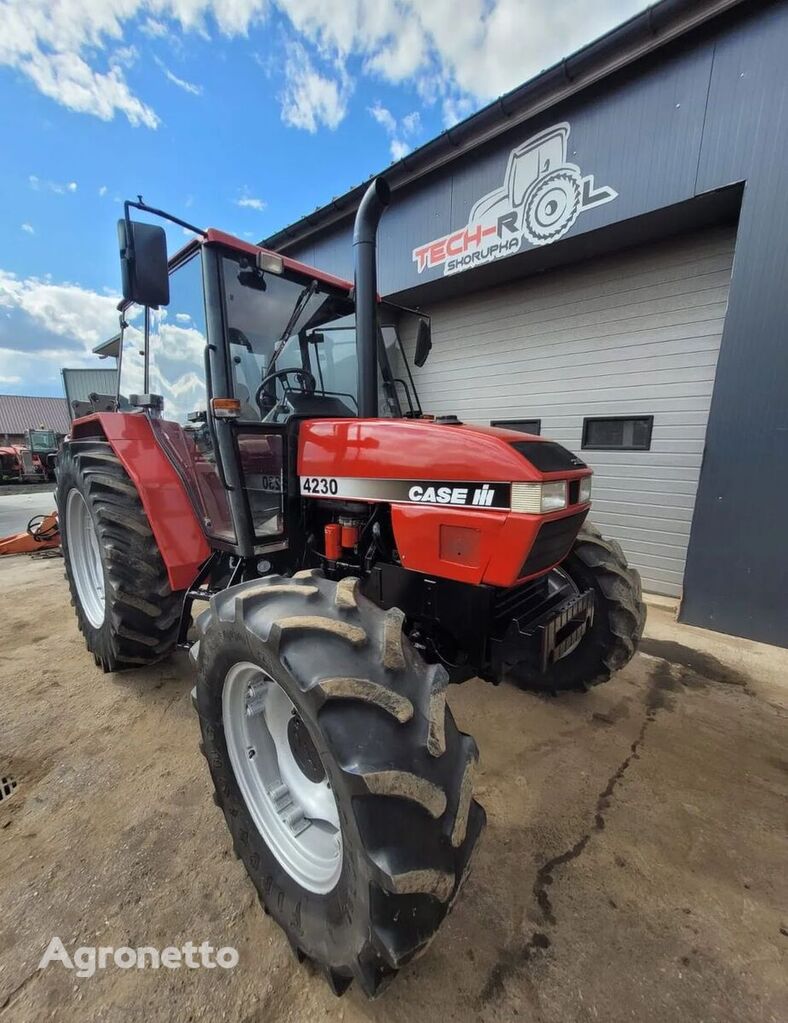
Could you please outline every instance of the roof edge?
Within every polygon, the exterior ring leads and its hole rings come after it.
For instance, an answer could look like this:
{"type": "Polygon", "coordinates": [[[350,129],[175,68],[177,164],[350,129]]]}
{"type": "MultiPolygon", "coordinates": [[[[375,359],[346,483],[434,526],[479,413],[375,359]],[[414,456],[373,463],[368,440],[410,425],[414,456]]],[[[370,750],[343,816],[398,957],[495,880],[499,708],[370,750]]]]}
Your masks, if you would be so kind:
{"type": "MultiPolygon", "coordinates": [[[[381,172],[393,191],[411,183],[594,84],[718,16],[742,4],[744,0],[660,0],[527,81],[504,94],[464,120],[437,136],[381,172]]],[[[371,178],[318,209],[261,240],[260,245],[278,251],[305,241],[316,233],[337,224],[353,214],[371,178]]]]}

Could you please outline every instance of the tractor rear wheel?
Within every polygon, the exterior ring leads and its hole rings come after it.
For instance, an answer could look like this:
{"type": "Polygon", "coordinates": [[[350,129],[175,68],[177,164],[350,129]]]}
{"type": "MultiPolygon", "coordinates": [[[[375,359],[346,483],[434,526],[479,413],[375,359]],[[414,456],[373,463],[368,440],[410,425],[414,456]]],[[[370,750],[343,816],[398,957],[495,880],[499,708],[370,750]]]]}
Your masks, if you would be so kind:
{"type": "Polygon", "coordinates": [[[298,959],[310,958],[325,974],[334,992],[340,995],[355,978],[371,998],[432,939],[466,877],[470,856],[486,817],[472,797],[472,778],[478,755],[474,739],[459,732],[445,703],[446,673],[442,667],[427,665],[402,633],[402,612],[382,610],[359,594],[357,578],[329,581],[320,572],[306,571],[289,578],[273,576],[235,586],[218,595],[196,623],[200,638],[192,652],[198,666],[197,703],[206,757],[219,806],[264,909],[282,926],[298,959]]]}
{"type": "Polygon", "coordinates": [[[559,568],[577,592],[592,589],[595,599],[594,622],[575,649],[551,665],[545,673],[529,672],[520,664],[512,675],[523,688],[540,691],[587,690],[591,687],[606,682],[634,656],[644,628],[646,616],[639,573],[628,565],[620,545],[614,540],[604,538],[596,527],[587,522],[580,531],[569,554],[559,568]]]}
{"type": "Polygon", "coordinates": [[[67,443],[59,459],[57,495],[61,540],[66,572],[79,627],[97,665],[107,672],[152,663],[167,655],[175,646],[183,594],[171,590],[165,566],[135,486],[107,441],[92,439],[67,443]]]}

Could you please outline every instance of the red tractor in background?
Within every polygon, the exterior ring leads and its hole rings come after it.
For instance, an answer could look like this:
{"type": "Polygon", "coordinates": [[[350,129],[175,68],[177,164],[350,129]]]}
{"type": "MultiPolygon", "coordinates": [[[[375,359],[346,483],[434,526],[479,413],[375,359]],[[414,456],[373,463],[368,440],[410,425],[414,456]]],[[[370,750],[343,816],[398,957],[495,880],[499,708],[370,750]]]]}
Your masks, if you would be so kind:
{"type": "Polygon", "coordinates": [[[431,346],[429,317],[382,304],[376,292],[375,238],[389,189],[377,178],[362,199],[354,228],[355,285],[215,230],[203,231],[140,202],[127,204],[119,228],[123,285],[118,410],[77,419],[58,463],[58,500],[65,564],[78,622],[97,664],[109,672],[151,663],[187,645],[198,670],[195,699],[214,796],[264,908],[284,929],[297,955],[320,965],[337,994],[355,979],[371,997],[431,940],[461,888],[485,817],[472,792],[477,745],[457,728],[445,699],[447,683],[479,675],[495,682],[512,670],[524,684],[554,691],[602,683],[633,656],[645,622],[639,580],[617,545],[589,526],[591,469],[554,441],[423,414],[398,332],[415,315],[415,362],[423,366],[431,346]],[[163,227],[130,220],[130,207],[155,214],[195,231],[197,237],[168,262],[163,227]],[[193,603],[207,605],[190,630],[193,603]]]}

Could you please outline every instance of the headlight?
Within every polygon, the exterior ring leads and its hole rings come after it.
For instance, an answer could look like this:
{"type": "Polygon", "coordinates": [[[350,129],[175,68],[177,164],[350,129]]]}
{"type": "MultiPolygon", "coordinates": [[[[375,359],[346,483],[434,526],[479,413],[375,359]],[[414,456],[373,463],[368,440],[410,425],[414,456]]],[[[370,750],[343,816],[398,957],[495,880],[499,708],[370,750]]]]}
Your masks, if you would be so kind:
{"type": "Polygon", "coordinates": [[[591,493],[592,477],[588,476],[580,480],[578,503],[588,503],[591,499],[591,493]]]}
{"type": "Polygon", "coordinates": [[[512,483],[511,508],[514,512],[533,514],[542,514],[564,509],[567,505],[566,485],[565,481],[544,483],[512,483]]]}
{"type": "Polygon", "coordinates": [[[558,481],[542,484],[541,501],[541,512],[544,513],[557,511],[566,508],[567,504],[566,481],[558,481]]]}

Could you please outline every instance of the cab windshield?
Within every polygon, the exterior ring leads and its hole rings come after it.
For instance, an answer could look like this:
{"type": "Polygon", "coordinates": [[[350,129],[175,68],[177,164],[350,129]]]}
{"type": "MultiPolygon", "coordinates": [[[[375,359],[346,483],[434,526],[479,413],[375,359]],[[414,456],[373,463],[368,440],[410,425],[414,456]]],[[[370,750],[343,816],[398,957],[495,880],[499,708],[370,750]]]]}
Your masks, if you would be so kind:
{"type": "MultiPolygon", "coordinates": [[[[281,422],[294,413],[355,417],[357,413],[357,368],[354,301],[316,280],[293,280],[281,275],[263,272],[241,257],[224,256],[222,261],[229,348],[235,396],[241,401],[240,420],[281,422]],[[308,378],[296,372],[286,372],[307,370],[308,378]]],[[[395,388],[386,386],[382,377],[381,415],[400,415],[395,388]]]]}

